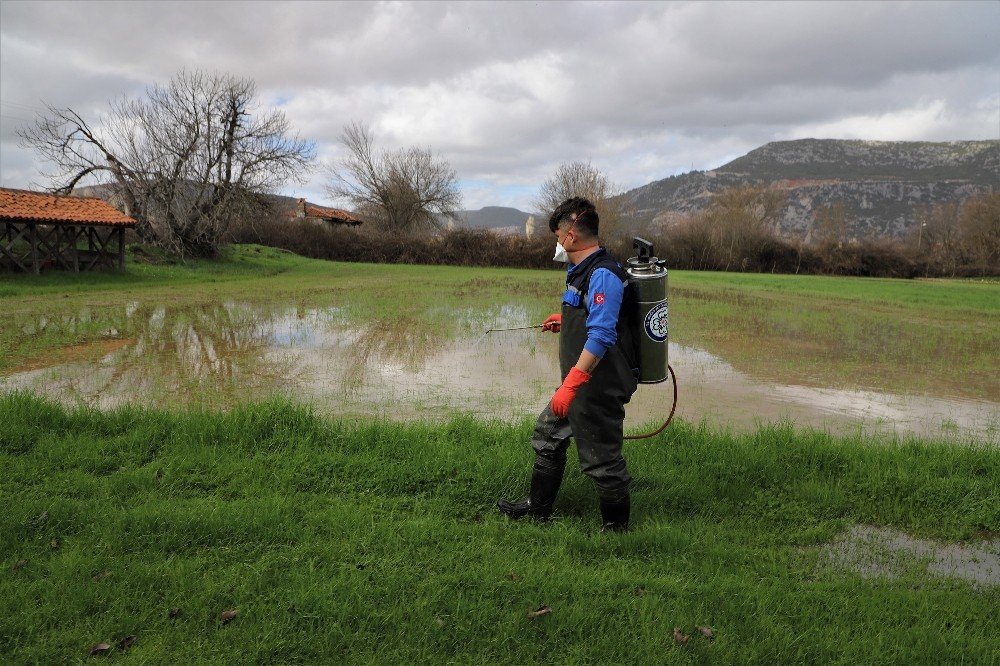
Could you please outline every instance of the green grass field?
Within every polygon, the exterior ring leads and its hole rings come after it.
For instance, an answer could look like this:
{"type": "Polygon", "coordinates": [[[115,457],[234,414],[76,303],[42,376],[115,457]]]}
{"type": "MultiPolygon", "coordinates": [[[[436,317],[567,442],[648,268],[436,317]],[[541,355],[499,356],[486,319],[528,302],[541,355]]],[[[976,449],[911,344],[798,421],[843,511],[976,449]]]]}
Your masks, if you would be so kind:
{"type": "MultiPolygon", "coordinates": [[[[494,510],[495,499],[524,493],[531,462],[530,423],[489,422],[457,414],[445,422],[400,423],[320,417],[308,407],[280,400],[239,404],[227,411],[69,408],[23,393],[0,395],[0,548],[0,661],[19,663],[89,663],[91,646],[108,643],[108,658],[147,663],[935,663],[997,663],[1000,587],[932,573],[926,557],[904,555],[891,566],[844,567],[828,556],[837,541],[857,525],[892,528],[941,545],[996,549],[1000,539],[1000,453],[994,448],[933,441],[839,438],[778,423],[737,435],[676,421],[663,435],[625,448],[633,476],[633,531],[624,535],[600,535],[596,493],[571,462],[552,524],[510,523],[494,510]],[[673,637],[674,626],[692,638],[683,646],[673,637]],[[239,610],[230,623],[219,618],[226,610],[239,610]],[[712,627],[711,640],[695,628],[712,627]]],[[[961,281],[905,281],[677,272],[671,272],[672,341],[700,346],[759,376],[896,390],[938,390],[995,401],[999,393],[995,355],[1000,285],[961,281]]],[[[129,303],[187,305],[241,302],[335,306],[357,321],[398,322],[400,303],[407,308],[408,344],[424,335],[476,335],[472,321],[455,314],[518,304],[533,320],[553,311],[562,279],[560,272],[328,263],[245,245],[220,262],[154,263],[130,255],[128,273],[0,277],[0,373],[53,360],[105,337],[109,325],[127,339],[129,303]]]]}
{"type": "Polygon", "coordinates": [[[677,424],[657,439],[627,449],[634,476],[634,530],[626,535],[600,535],[596,499],[589,481],[571,466],[553,524],[510,523],[493,510],[494,499],[523,492],[530,463],[530,423],[507,425],[458,418],[445,425],[345,423],[317,418],[306,408],[278,403],[242,406],[228,413],[70,410],[23,394],[0,397],[0,488],[6,509],[0,517],[5,567],[0,578],[0,651],[14,663],[84,662],[92,645],[115,644],[128,635],[136,637],[126,656],[141,663],[770,663],[993,663],[1000,648],[995,622],[1000,588],[976,589],[963,580],[929,576],[916,558],[894,579],[873,579],[823,563],[823,546],[853,522],[898,527],[918,536],[975,542],[1000,532],[1000,456],[995,451],[915,441],[893,445],[769,427],[739,437],[677,424]],[[671,635],[675,626],[693,638],[683,647],[671,635]],[[240,613],[224,626],[219,614],[233,608],[240,613]],[[548,606],[552,613],[530,620],[527,612],[548,606]],[[696,626],[712,627],[711,641],[696,632],[696,626]]]}

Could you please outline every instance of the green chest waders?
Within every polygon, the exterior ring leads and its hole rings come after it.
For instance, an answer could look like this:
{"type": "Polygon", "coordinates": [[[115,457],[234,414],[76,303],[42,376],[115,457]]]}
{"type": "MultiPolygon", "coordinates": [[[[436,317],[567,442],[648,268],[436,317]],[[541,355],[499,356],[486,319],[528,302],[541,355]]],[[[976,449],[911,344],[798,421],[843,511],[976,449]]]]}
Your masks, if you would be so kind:
{"type": "MultiPolygon", "coordinates": [[[[582,471],[593,479],[601,496],[613,497],[626,492],[631,479],[622,452],[625,406],[637,388],[637,381],[620,341],[609,348],[595,369],[591,379],[580,388],[570,407],[568,415],[569,429],[576,442],[582,471]]],[[[587,310],[583,307],[574,307],[564,303],[562,307],[562,319],[559,350],[561,375],[563,379],[577,362],[587,339],[587,310]]],[[[581,304],[586,302],[586,295],[582,294],[581,304]]]]}

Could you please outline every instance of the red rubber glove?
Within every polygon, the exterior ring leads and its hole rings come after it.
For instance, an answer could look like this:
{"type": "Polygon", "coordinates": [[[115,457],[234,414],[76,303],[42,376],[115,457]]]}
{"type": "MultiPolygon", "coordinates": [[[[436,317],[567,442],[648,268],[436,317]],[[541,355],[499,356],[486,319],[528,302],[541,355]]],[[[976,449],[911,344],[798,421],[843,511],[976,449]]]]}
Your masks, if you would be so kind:
{"type": "Polygon", "coordinates": [[[579,369],[574,366],[569,372],[560,387],[558,388],[551,401],[551,408],[554,414],[560,418],[566,418],[571,403],[580,387],[591,379],[591,375],[579,369]]]}
{"type": "Polygon", "coordinates": [[[542,329],[544,331],[550,331],[556,333],[560,332],[561,324],[561,314],[555,313],[548,317],[543,324],[542,329]]]}

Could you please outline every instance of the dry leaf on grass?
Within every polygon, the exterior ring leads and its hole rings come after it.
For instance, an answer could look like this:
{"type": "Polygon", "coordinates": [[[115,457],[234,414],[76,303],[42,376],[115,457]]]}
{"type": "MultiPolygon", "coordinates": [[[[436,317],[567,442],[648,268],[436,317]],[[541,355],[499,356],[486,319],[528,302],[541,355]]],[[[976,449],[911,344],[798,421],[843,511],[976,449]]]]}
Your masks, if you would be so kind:
{"type": "Polygon", "coordinates": [[[89,651],[90,656],[94,656],[106,654],[111,648],[110,644],[105,643],[101,643],[93,646],[89,651]]]}
{"type": "Polygon", "coordinates": [[[124,651],[129,649],[135,642],[137,638],[135,635],[128,635],[121,639],[117,644],[118,649],[124,651]]]}
{"type": "Polygon", "coordinates": [[[643,587],[635,587],[634,592],[635,596],[640,597],[644,596],[646,591],[643,587]]]}
{"type": "Polygon", "coordinates": [[[239,613],[239,609],[231,609],[225,611],[221,613],[220,618],[223,624],[227,624],[231,622],[239,613]]]}
{"type": "Polygon", "coordinates": [[[714,634],[711,628],[707,626],[698,626],[697,628],[700,633],[705,637],[709,639],[714,638],[714,634]]]}
{"type": "Polygon", "coordinates": [[[522,580],[522,576],[513,571],[512,570],[509,574],[509,578],[514,582],[519,582],[522,580]]]}
{"type": "Polygon", "coordinates": [[[50,547],[54,550],[60,549],[61,545],[61,540],[58,538],[53,538],[50,543],[50,547]]]}
{"type": "Polygon", "coordinates": [[[534,611],[529,610],[527,615],[529,619],[532,619],[552,613],[552,609],[547,606],[543,606],[534,611]]]}
{"type": "Polygon", "coordinates": [[[27,565],[27,560],[25,559],[20,559],[14,564],[13,569],[15,571],[20,569],[27,565]]]}
{"type": "Polygon", "coordinates": [[[673,638],[675,642],[681,645],[686,645],[690,639],[690,636],[683,633],[679,627],[673,627],[673,638]]]}
{"type": "Polygon", "coordinates": [[[99,572],[92,577],[93,582],[98,582],[110,576],[111,572],[107,570],[102,570],[104,571],[99,572]]]}
{"type": "Polygon", "coordinates": [[[178,608],[171,608],[168,613],[169,620],[170,619],[174,619],[178,617],[182,609],[178,608]]]}

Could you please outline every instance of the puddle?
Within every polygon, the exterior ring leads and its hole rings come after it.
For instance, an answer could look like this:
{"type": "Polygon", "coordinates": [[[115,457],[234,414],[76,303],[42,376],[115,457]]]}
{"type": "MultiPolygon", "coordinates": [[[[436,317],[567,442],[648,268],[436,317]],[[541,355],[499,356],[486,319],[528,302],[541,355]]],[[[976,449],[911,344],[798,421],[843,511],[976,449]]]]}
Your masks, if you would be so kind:
{"type": "MultiPolygon", "coordinates": [[[[133,302],[113,310],[46,317],[23,323],[22,335],[37,335],[53,328],[65,331],[97,330],[116,339],[63,349],[0,377],[0,390],[28,389],[66,401],[110,407],[126,402],[150,405],[202,404],[221,407],[281,393],[313,404],[322,412],[332,415],[443,419],[458,411],[508,420],[535,416],[558,385],[557,336],[533,330],[484,333],[487,329],[526,325],[538,314],[514,304],[452,310],[428,308],[390,319],[357,319],[339,307],[228,302],[183,307],[133,302]]],[[[743,430],[778,419],[839,432],[915,434],[966,442],[996,443],[1000,435],[1000,402],[796,386],[758,380],[736,370],[723,359],[697,348],[670,344],[669,355],[679,381],[678,417],[695,422],[704,421],[743,430]]],[[[626,428],[633,432],[666,418],[670,408],[671,385],[642,385],[627,410],[626,428]]]]}
{"type": "Polygon", "coordinates": [[[856,525],[821,551],[821,563],[850,570],[868,578],[896,579],[915,567],[931,575],[960,579],[969,582],[979,590],[1000,586],[1000,539],[987,540],[977,544],[950,544],[915,538],[895,529],[856,525]]]}
{"type": "MultiPolygon", "coordinates": [[[[842,434],[857,433],[905,436],[910,434],[962,442],[1000,443],[1000,403],[979,400],[887,393],[868,390],[819,388],[758,380],[738,371],[722,359],[701,349],[671,345],[669,355],[678,377],[679,394],[677,414],[690,422],[703,420],[739,429],[761,422],[789,420],[798,425],[827,429],[842,434]]],[[[669,402],[671,387],[663,385],[641,387],[633,401],[642,412],[652,411],[652,402],[669,402]]]]}
{"type": "Polygon", "coordinates": [[[103,358],[123,347],[133,344],[135,340],[127,339],[111,338],[92,342],[66,346],[52,350],[48,350],[43,354],[31,359],[15,368],[10,372],[23,372],[48,367],[55,365],[96,358],[103,358]]]}

